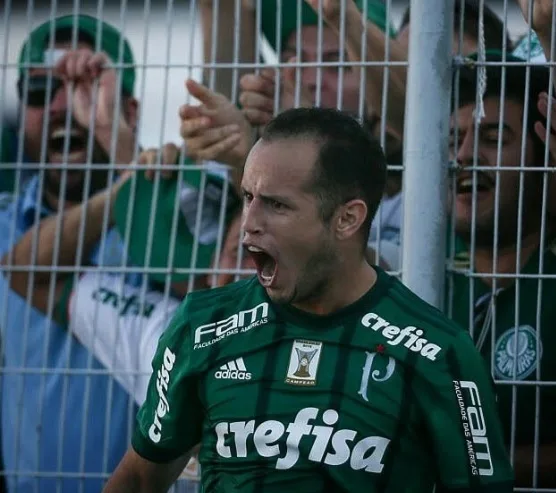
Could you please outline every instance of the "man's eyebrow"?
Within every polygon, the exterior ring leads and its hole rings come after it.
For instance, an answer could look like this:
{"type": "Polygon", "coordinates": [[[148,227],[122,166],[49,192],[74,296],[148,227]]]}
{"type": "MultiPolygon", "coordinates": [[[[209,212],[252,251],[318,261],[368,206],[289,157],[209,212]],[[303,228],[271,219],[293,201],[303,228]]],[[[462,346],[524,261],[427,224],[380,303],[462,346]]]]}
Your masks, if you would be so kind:
{"type": "Polygon", "coordinates": [[[330,50],[326,50],[322,51],[322,57],[331,57],[335,56],[339,58],[341,53],[340,50],[336,49],[328,49],[330,50]]]}
{"type": "MultiPolygon", "coordinates": [[[[497,130],[500,126],[500,122],[492,122],[488,123],[482,123],[479,128],[480,132],[486,131],[497,130]]],[[[460,134],[463,132],[462,127],[457,125],[453,125],[449,130],[450,135],[454,134],[457,130],[460,134]]],[[[507,131],[515,133],[511,126],[504,122],[502,125],[502,132],[507,131]]]]}
{"type": "Polygon", "coordinates": [[[292,203],[290,198],[286,196],[281,195],[277,194],[259,194],[261,198],[265,201],[274,201],[286,204],[286,205],[290,205],[292,203]]]}
{"type": "MultiPolygon", "coordinates": [[[[322,58],[333,57],[340,57],[340,50],[335,48],[331,48],[331,49],[324,50],[326,49],[320,50],[318,51],[322,54],[322,58]]],[[[294,46],[288,45],[282,51],[282,53],[288,53],[297,54],[297,48],[294,44],[294,46]]],[[[301,48],[300,53],[303,54],[304,52],[303,48],[301,48]]]]}

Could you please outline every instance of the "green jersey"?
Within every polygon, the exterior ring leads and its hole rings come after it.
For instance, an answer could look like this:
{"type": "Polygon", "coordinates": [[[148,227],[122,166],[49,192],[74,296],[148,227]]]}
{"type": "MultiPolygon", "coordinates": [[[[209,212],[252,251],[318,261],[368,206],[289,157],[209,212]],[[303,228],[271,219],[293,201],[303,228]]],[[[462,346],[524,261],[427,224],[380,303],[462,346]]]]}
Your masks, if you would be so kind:
{"type": "Polygon", "coordinates": [[[204,492],[283,492],[285,487],[306,493],[320,491],[346,491],[430,493],[437,482],[437,491],[478,492],[511,492],[513,474],[505,452],[489,376],[468,334],[403,286],[400,282],[377,268],[378,280],[372,289],[354,304],[328,316],[318,316],[271,302],[256,278],[213,290],[192,292],[178,309],[170,325],[161,338],[153,363],[154,370],[132,443],[138,455],[158,463],[174,460],[201,441],[200,460],[204,492]]]}
{"type": "Polygon", "coordinates": [[[469,254],[462,243],[456,256],[456,270],[448,287],[451,316],[454,320],[473,332],[473,337],[495,379],[498,401],[505,437],[508,444],[513,433],[517,444],[532,444],[535,436],[536,413],[540,410],[539,441],[548,444],[556,442],[556,387],[552,385],[542,385],[538,387],[540,407],[535,404],[537,388],[529,383],[536,381],[555,382],[556,376],[556,278],[541,279],[541,274],[556,274],[556,247],[547,248],[542,255],[535,252],[521,271],[519,281],[510,286],[495,291],[478,277],[470,278],[467,274],[470,265],[469,254]],[[515,410],[515,422],[511,415],[515,410]]]}

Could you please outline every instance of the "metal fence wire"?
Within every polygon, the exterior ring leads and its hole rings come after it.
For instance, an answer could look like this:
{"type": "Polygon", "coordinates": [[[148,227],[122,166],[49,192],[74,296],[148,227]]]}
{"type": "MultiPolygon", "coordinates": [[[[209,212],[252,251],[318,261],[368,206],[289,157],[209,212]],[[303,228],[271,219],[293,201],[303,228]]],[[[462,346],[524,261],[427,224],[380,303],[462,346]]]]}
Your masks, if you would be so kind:
{"type": "MultiPolygon", "coordinates": [[[[214,104],[216,118],[245,106],[240,82],[247,73],[265,77],[274,88],[266,109],[269,114],[304,104],[337,107],[355,115],[379,138],[388,159],[388,190],[370,231],[369,256],[469,331],[492,373],[511,459],[520,471],[516,491],[556,491],[556,362],[554,332],[556,324],[556,255],[553,182],[554,142],[552,121],[553,55],[540,50],[544,39],[554,46],[554,29],[531,30],[537,9],[547,9],[554,27],[556,7],[546,0],[368,0],[356,2],[366,23],[352,26],[346,7],[352,0],[317,2],[321,9],[337,2],[341,7],[337,33],[303,0],[77,1],[3,1],[0,35],[0,240],[1,444],[3,489],[10,492],[98,492],[130,444],[137,408],[144,398],[153,348],[185,292],[222,285],[254,272],[241,249],[240,203],[234,171],[235,150],[217,152],[209,145],[236,138],[228,126],[196,156],[194,135],[182,140],[179,113],[181,105],[214,104]],[[220,95],[208,95],[184,81],[194,79],[220,95]]],[[[199,491],[198,463],[191,462],[171,491],[199,491]]]]}

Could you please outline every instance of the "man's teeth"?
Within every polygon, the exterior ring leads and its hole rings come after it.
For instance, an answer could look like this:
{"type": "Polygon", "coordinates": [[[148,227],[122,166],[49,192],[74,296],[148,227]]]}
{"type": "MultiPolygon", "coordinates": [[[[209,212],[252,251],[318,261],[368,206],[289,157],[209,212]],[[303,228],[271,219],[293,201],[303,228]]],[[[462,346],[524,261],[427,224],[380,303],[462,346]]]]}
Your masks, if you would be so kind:
{"type": "Polygon", "coordinates": [[[263,253],[265,252],[261,249],[257,247],[253,246],[249,246],[248,249],[250,251],[256,253],[263,253]]]}
{"type": "Polygon", "coordinates": [[[477,180],[476,182],[471,178],[467,178],[459,181],[457,185],[459,191],[465,191],[472,192],[475,188],[478,192],[483,191],[487,191],[491,188],[490,183],[484,180],[477,180]]]}
{"type": "Polygon", "coordinates": [[[68,134],[65,128],[61,128],[54,130],[51,135],[52,139],[69,137],[74,137],[79,136],[79,132],[75,129],[70,129],[68,134]]]}

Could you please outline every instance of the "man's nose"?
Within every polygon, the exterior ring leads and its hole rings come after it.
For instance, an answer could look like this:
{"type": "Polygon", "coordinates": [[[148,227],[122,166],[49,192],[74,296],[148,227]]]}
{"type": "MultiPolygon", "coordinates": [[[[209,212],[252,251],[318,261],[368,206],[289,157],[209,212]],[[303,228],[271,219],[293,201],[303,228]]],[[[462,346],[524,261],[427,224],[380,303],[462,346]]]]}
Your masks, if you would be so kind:
{"type": "Polygon", "coordinates": [[[68,109],[68,94],[69,90],[68,85],[64,84],[55,90],[55,91],[50,104],[50,113],[65,113],[68,109]]]}

